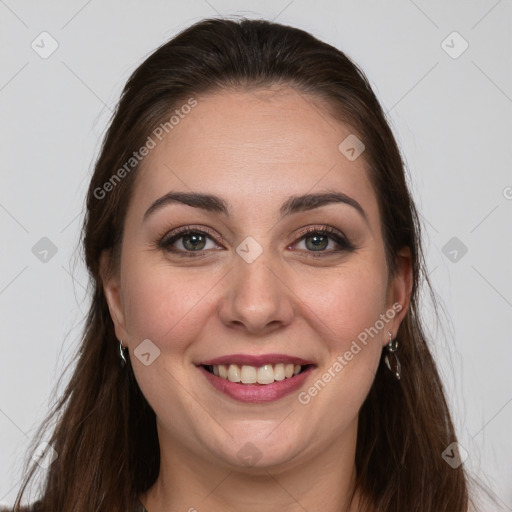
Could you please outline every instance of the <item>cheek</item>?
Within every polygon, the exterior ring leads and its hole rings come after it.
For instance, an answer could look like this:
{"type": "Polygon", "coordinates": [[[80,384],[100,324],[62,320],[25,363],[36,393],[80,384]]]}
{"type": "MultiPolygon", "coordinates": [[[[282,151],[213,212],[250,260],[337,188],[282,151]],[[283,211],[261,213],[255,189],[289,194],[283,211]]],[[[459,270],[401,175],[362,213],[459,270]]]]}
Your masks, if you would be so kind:
{"type": "MultiPolygon", "coordinates": [[[[331,271],[323,277],[317,275],[315,279],[300,281],[298,295],[304,302],[304,311],[311,310],[311,317],[316,319],[317,326],[325,340],[329,343],[331,350],[337,353],[347,350],[353,340],[363,339],[365,332],[379,320],[379,315],[384,313],[386,294],[386,270],[377,264],[371,264],[366,260],[366,264],[343,268],[335,272],[331,271]]],[[[372,338],[380,340],[385,333],[380,332],[379,336],[373,335],[372,338]]]]}
{"type": "MultiPolygon", "coordinates": [[[[387,275],[379,265],[373,266],[369,265],[358,269],[354,268],[339,274],[334,278],[324,280],[315,287],[309,287],[309,299],[305,305],[304,311],[310,310],[310,325],[312,317],[316,319],[315,330],[328,354],[314,381],[298,397],[299,403],[308,407],[311,414],[323,414],[322,411],[329,411],[319,431],[323,429],[326,436],[335,428],[345,427],[354,420],[373,383],[382,351],[382,340],[387,337],[387,325],[382,319],[382,315],[386,313],[385,306],[387,275]]],[[[300,293],[303,297],[305,289],[300,293]]]]}
{"type": "MultiPolygon", "coordinates": [[[[126,328],[134,344],[148,338],[162,348],[173,351],[180,351],[200,336],[206,322],[213,322],[217,304],[230,284],[225,281],[231,279],[225,268],[199,267],[177,267],[166,261],[156,261],[143,251],[125,251],[126,256],[122,266],[123,300],[126,328]]],[[[384,311],[385,302],[387,270],[383,258],[374,247],[354,255],[342,266],[326,268],[299,266],[285,272],[287,283],[282,292],[281,300],[287,300],[294,304],[296,315],[295,322],[301,324],[305,321],[314,332],[307,337],[320,340],[333,356],[345,352],[352,342],[374,325],[384,311]],[[286,287],[291,291],[286,297],[286,287]]],[[[380,342],[386,332],[371,337],[380,342]]]]}
{"type": "Polygon", "coordinates": [[[216,281],[213,273],[207,274],[196,269],[176,272],[168,265],[161,263],[149,265],[139,260],[138,262],[128,262],[125,266],[125,278],[123,282],[124,310],[127,330],[134,342],[148,338],[161,348],[167,343],[172,350],[178,350],[188,344],[199,332],[201,324],[199,319],[205,316],[208,305],[208,291],[212,289],[216,281]]]}

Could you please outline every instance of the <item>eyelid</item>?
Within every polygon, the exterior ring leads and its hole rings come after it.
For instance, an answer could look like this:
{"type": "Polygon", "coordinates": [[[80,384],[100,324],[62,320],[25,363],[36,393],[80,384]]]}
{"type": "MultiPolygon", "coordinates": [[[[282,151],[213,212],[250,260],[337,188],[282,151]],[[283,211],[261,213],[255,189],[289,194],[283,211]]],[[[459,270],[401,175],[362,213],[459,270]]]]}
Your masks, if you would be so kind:
{"type": "Polygon", "coordinates": [[[294,245],[301,241],[310,234],[318,233],[327,236],[333,240],[342,249],[338,249],[327,251],[306,251],[307,253],[312,255],[331,254],[335,254],[344,251],[352,251],[356,249],[356,247],[343,232],[329,225],[314,225],[308,227],[299,234],[297,239],[291,244],[294,245]]]}
{"type": "Polygon", "coordinates": [[[326,233],[338,236],[340,238],[347,240],[347,237],[339,230],[328,225],[313,225],[307,227],[304,229],[301,228],[300,232],[293,236],[299,236],[299,240],[311,233],[321,232],[322,233],[326,233]]]}
{"type": "Polygon", "coordinates": [[[207,235],[218,244],[217,240],[219,239],[225,244],[227,243],[221,235],[215,232],[209,228],[205,226],[199,225],[188,225],[181,227],[177,228],[170,231],[166,229],[163,233],[157,236],[157,240],[159,240],[159,244],[164,244],[170,240],[174,238],[179,239],[180,235],[185,235],[191,233],[195,233],[207,235]]]}
{"type": "MultiPolygon", "coordinates": [[[[200,225],[187,225],[170,231],[166,231],[157,237],[159,247],[165,251],[171,253],[193,257],[200,257],[208,250],[188,251],[170,248],[171,244],[180,239],[181,237],[191,233],[195,233],[208,236],[215,244],[220,245],[217,239],[220,239],[226,246],[227,244],[221,235],[213,232],[210,228],[200,225]]],[[[286,247],[292,246],[300,242],[310,234],[318,233],[326,236],[332,239],[341,249],[325,251],[304,251],[309,254],[315,256],[334,254],[345,251],[350,251],[356,248],[341,231],[328,225],[314,225],[300,230],[294,237],[294,241],[286,247]]]]}

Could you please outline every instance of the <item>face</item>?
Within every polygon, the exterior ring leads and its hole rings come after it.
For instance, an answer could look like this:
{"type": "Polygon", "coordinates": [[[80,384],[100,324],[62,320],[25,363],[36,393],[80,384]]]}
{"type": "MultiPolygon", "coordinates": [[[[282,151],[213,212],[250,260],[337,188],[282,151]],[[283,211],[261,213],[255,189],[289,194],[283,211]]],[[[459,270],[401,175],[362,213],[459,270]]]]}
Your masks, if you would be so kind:
{"type": "Polygon", "coordinates": [[[388,276],[377,199],[369,181],[364,154],[351,161],[337,147],[352,131],[336,121],[313,99],[287,88],[252,92],[225,92],[197,98],[198,104],[143,160],[125,221],[119,274],[105,279],[105,289],[117,336],[128,347],[135,376],[144,395],[156,413],[160,444],[187,457],[230,468],[252,465],[253,469],[291,467],[355,441],[358,412],[372,384],[383,347],[396,332],[407,308],[410,288],[410,269],[404,252],[395,277],[388,276]],[[301,364],[299,375],[282,375],[289,365],[301,364]],[[243,383],[232,383],[224,372],[237,381],[239,369],[243,383]],[[212,366],[219,357],[224,366],[212,366]]]}

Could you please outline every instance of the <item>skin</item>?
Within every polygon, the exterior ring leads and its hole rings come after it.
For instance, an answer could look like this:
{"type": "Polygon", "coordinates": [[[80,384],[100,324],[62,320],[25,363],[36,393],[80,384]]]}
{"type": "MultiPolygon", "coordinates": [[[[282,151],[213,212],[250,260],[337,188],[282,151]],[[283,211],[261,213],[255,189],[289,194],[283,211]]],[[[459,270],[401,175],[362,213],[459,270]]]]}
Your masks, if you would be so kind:
{"type": "MultiPolygon", "coordinates": [[[[198,104],[143,161],[125,221],[119,274],[107,275],[108,253],[102,257],[105,292],[118,338],[128,347],[137,382],[156,414],[161,453],[161,470],[156,484],[140,497],[149,512],[178,511],[240,511],[358,510],[358,494],[349,507],[349,496],[354,486],[358,412],[372,384],[389,331],[395,336],[408,307],[412,283],[411,256],[406,248],[399,252],[397,274],[391,279],[386,265],[377,198],[368,179],[364,155],[350,162],[337,147],[353,131],[333,119],[318,102],[289,88],[222,92],[198,98],[198,104]],[[298,391],[271,403],[247,403],[238,402],[213,389],[194,363],[232,353],[286,353],[314,361],[317,367],[299,391],[307,390],[351,344],[364,329],[371,326],[396,302],[403,308],[306,406],[297,401],[298,391]],[[159,237],[188,224],[211,230],[215,237],[207,240],[202,256],[195,259],[176,256],[158,247],[159,237]],[[366,213],[367,221],[350,205],[337,203],[279,218],[279,206],[291,196],[327,191],[343,192],[358,201],[366,213]],[[144,213],[156,199],[171,191],[211,193],[220,196],[229,204],[230,216],[176,203],[160,208],[143,221],[144,213]],[[346,236],[356,249],[329,254],[338,244],[331,238],[322,256],[301,238],[306,226],[332,226],[346,236]],[[234,250],[248,236],[255,238],[264,251],[252,264],[245,261],[234,250]],[[143,339],[150,339],[162,352],[148,367],[132,354],[143,339]],[[256,447],[261,458],[248,468],[237,455],[248,441],[256,447]]],[[[182,238],[174,241],[174,247],[186,253],[182,238]]]]}

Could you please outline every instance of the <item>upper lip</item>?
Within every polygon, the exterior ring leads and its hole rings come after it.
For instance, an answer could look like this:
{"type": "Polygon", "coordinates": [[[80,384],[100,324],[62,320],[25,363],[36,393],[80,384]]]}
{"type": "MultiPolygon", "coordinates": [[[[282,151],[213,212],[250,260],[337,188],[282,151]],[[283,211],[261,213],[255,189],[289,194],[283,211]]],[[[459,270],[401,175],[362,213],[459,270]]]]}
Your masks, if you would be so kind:
{"type": "Polygon", "coordinates": [[[307,365],[314,364],[313,362],[298,357],[285,354],[263,354],[259,355],[239,354],[231,354],[204,361],[197,363],[198,366],[203,365],[236,364],[241,366],[245,365],[259,367],[266,364],[291,363],[301,365],[307,365]]]}

